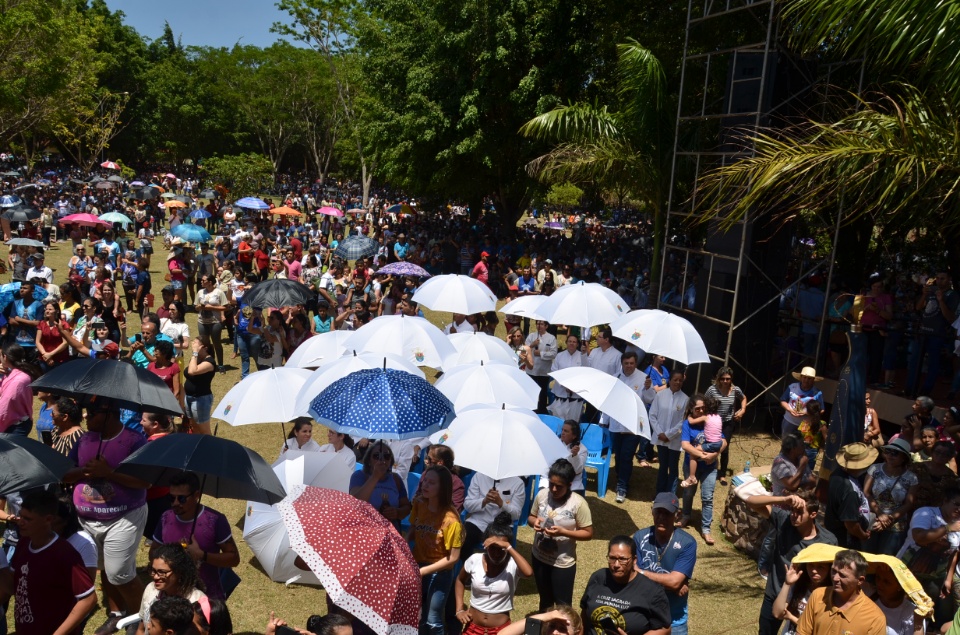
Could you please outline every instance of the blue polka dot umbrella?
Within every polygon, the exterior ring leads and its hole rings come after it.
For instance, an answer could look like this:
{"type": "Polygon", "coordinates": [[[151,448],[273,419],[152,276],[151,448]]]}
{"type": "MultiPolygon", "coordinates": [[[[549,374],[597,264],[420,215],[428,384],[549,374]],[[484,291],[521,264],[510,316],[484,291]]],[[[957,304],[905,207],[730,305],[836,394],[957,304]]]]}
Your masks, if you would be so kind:
{"type": "Polygon", "coordinates": [[[388,439],[406,439],[423,437],[439,430],[453,411],[453,405],[446,397],[424,379],[400,370],[378,368],[357,371],[333,383],[312,400],[309,413],[318,421],[327,425],[340,433],[349,434],[359,438],[388,439]]]}

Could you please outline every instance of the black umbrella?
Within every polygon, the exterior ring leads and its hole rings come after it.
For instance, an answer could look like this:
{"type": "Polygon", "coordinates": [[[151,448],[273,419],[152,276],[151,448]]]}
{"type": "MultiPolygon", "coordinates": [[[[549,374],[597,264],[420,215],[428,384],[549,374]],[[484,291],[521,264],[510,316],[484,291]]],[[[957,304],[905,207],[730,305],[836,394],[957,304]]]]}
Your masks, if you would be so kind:
{"type": "Polygon", "coordinates": [[[120,176],[116,175],[112,175],[107,178],[107,181],[117,183],[122,183],[124,179],[120,176]]]}
{"type": "Polygon", "coordinates": [[[130,197],[139,200],[150,200],[160,197],[160,192],[157,188],[149,187],[144,187],[132,193],[130,197]]]}
{"type": "Polygon", "coordinates": [[[31,384],[34,389],[42,389],[57,395],[110,398],[118,402],[119,407],[140,411],[181,415],[182,410],[176,398],[164,382],[157,376],[130,363],[104,359],[77,358],[56,367],[31,384]]]}
{"type": "Polygon", "coordinates": [[[124,460],[116,469],[117,473],[127,474],[157,486],[169,485],[170,479],[186,470],[200,475],[202,482],[201,491],[214,497],[258,501],[272,506],[286,496],[284,489],[273,469],[260,455],[234,441],[209,435],[171,434],[148,443],[124,460]]]}
{"type": "Polygon", "coordinates": [[[105,179],[99,176],[94,176],[90,179],[89,179],[88,183],[98,183],[103,182],[106,180],[105,179]]]}
{"type": "Polygon", "coordinates": [[[219,198],[219,194],[216,190],[212,189],[204,189],[199,193],[198,197],[204,199],[215,199],[219,198]]]}
{"type": "Polygon", "coordinates": [[[64,475],[76,466],[65,456],[40,442],[23,436],[8,434],[0,434],[0,496],[27,489],[60,483],[64,475]]]}
{"type": "Polygon", "coordinates": [[[255,284],[244,296],[245,303],[254,308],[259,309],[270,307],[279,307],[306,304],[316,296],[306,285],[293,280],[276,278],[255,284]]]}
{"type": "Polygon", "coordinates": [[[36,219],[40,217],[41,213],[37,210],[27,207],[17,207],[9,209],[2,214],[0,216],[1,217],[12,222],[28,222],[36,219]]]}

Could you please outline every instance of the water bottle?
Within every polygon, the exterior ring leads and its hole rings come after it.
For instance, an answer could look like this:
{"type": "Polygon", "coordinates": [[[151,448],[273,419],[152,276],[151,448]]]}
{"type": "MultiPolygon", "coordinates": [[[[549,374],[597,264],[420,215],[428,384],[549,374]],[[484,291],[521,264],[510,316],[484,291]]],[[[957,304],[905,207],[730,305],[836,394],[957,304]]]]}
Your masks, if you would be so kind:
{"type": "Polygon", "coordinates": [[[751,469],[751,464],[750,460],[747,460],[745,464],[743,472],[746,474],[749,474],[751,469]]]}

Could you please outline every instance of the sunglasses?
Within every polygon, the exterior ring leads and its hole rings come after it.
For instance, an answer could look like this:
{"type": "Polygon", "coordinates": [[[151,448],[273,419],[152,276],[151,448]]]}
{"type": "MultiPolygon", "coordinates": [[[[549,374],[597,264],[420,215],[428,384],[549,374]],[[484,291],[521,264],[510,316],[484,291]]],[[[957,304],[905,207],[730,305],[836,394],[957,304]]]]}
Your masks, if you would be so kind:
{"type": "Polygon", "coordinates": [[[175,495],[172,497],[175,502],[179,504],[183,504],[192,497],[193,497],[195,493],[184,495],[175,495]]]}

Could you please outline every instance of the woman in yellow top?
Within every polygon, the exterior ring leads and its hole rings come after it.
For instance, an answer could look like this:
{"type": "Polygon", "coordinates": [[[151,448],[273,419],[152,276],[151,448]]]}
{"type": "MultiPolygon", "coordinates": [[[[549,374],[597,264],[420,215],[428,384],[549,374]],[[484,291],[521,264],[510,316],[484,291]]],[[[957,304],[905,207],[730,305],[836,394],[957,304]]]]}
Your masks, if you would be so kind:
{"type": "Polygon", "coordinates": [[[415,498],[410,516],[411,528],[407,538],[413,545],[413,555],[419,565],[422,578],[422,605],[419,630],[421,634],[444,635],[444,611],[447,598],[452,589],[454,566],[458,562],[464,537],[463,528],[452,501],[452,476],[448,469],[442,466],[433,466],[424,471],[420,481],[419,496],[415,498]]]}

